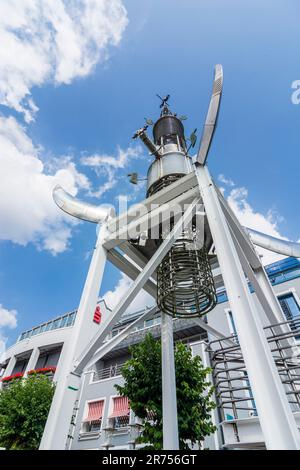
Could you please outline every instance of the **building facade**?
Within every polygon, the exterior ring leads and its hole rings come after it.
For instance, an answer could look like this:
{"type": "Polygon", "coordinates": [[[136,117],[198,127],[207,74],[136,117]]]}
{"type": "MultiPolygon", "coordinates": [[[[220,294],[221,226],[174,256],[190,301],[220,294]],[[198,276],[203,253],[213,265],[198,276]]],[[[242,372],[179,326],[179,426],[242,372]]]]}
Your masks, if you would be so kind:
{"type": "MultiPolygon", "coordinates": [[[[212,367],[211,380],[215,387],[215,399],[217,406],[212,418],[218,430],[201,443],[201,447],[213,449],[253,449],[265,447],[254,400],[239,346],[237,334],[218,266],[214,264],[213,271],[218,297],[218,304],[206,317],[207,324],[224,334],[223,340],[207,332],[192,319],[174,319],[174,340],[183,342],[190,347],[193,355],[200,355],[205,366],[212,367]]],[[[149,331],[156,338],[160,338],[160,315],[156,314],[135,329],[120,343],[95,364],[94,368],[84,373],[83,383],[74,412],[68,441],[66,445],[66,449],[130,449],[137,448],[135,442],[142,428],[142,424],[134,415],[130,409],[126,398],[118,396],[114,384],[122,384],[121,367],[130,356],[129,347],[140,342],[149,331]]],[[[288,258],[268,266],[266,270],[282,309],[282,321],[280,325],[269,325],[249,283],[249,288],[257,305],[270,347],[293,412],[300,427],[300,261],[288,258]]],[[[54,381],[58,379],[61,358],[67,351],[67,346],[72,337],[72,329],[76,316],[74,311],[22,333],[16,344],[7,350],[6,357],[2,363],[2,386],[6,386],[15,374],[25,375],[33,369],[50,375],[54,381]]],[[[143,313],[142,311],[131,314],[125,314],[106,340],[116,335],[143,313]]],[[[109,315],[109,309],[101,299],[96,312],[92,312],[95,332],[101,323],[101,316],[109,315]]]]}

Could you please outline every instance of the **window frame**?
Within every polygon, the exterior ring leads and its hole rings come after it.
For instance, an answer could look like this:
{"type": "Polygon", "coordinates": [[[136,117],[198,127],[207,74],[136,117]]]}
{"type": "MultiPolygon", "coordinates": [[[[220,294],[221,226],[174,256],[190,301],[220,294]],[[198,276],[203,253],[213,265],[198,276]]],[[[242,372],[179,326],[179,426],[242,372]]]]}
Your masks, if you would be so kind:
{"type": "MultiPolygon", "coordinates": [[[[282,297],[291,296],[293,297],[295,302],[299,309],[299,318],[300,316],[300,298],[295,288],[291,287],[283,291],[276,293],[276,296],[280,306],[282,313],[284,321],[289,321],[290,323],[294,320],[293,319],[289,320],[285,315],[281,306],[279,298],[282,297]]],[[[295,336],[294,339],[297,345],[300,343],[300,332],[299,335],[295,336]]]]}
{"type": "Polygon", "coordinates": [[[84,435],[84,436],[89,434],[92,435],[96,434],[99,435],[103,432],[102,431],[104,420],[106,401],[106,397],[98,397],[100,398],[86,400],[84,405],[82,417],[80,430],[79,437],[84,435]],[[85,425],[86,427],[86,423],[92,423],[85,421],[85,420],[88,414],[89,406],[89,404],[97,402],[101,402],[102,400],[103,404],[103,409],[102,416],[100,422],[100,426],[99,430],[86,430],[85,425]]]}
{"type": "Polygon", "coordinates": [[[116,427],[115,424],[115,419],[119,417],[113,417],[111,418],[109,417],[112,413],[114,405],[114,399],[120,397],[120,395],[116,394],[117,395],[112,395],[110,396],[108,412],[107,417],[107,428],[111,428],[115,431],[113,432],[122,433],[128,433],[129,431],[130,420],[131,414],[131,409],[129,406],[128,422],[129,423],[124,426],[116,427]]]}

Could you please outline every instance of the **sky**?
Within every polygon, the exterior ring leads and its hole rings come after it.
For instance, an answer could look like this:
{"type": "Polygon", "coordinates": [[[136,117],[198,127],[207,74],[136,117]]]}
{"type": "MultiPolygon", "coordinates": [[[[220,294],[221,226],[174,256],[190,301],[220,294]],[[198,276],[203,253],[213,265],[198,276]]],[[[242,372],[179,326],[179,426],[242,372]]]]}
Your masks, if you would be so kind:
{"type": "MultiPolygon", "coordinates": [[[[296,241],[300,239],[300,219],[298,215],[300,161],[299,156],[300,86],[299,51],[300,32],[299,25],[300,4],[295,0],[150,0],[146,2],[135,0],[3,0],[0,4],[0,203],[0,349],[12,344],[23,330],[77,308],[96,238],[96,225],[77,221],[59,210],[52,200],[52,188],[59,183],[73,195],[95,204],[110,203],[118,207],[118,201],[127,195],[131,203],[144,199],[145,184],[134,187],[128,182],[127,174],[134,170],[144,177],[151,160],[145,148],[132,139],[134,132],[144,125],[144,117],[156,119],[159,113],[159,101],[155,94],[170,94],[171,109],[188,117],[185,126],[187,136],[195,128],[201,133],[211,93],[214,65],[221,62],[224,72],[224,87],[218,126],[209,155],[209,169],[243,224],[272,235],[296,241]]],[[[128,288],[131,281],[107,264],[100,293],[112,308],[128,288]]],[[[143,291],[130,308],[136,310],[153,302],[143,291]]],[[[266,265],[277,258],[264,251],[263,260],[266,265]]]]}

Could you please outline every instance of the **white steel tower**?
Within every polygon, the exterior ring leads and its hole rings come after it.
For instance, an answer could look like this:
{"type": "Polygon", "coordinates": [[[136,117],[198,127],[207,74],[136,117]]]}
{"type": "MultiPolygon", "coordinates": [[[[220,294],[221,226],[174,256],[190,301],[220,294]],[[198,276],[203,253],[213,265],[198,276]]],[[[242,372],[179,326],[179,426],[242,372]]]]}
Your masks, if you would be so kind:
{"type": "MultiPolygon", "coordinates": [[[[299,432],[264,333],[259,315],[249,292],[245,274],[255,290],[258,299],[269,321],[274,324],[283,320],[282,311],[253,244],[290,256],[300,257],[299,244],[278,240],[241,226],[209,174],[206,162],[217,120],[223,84],[222,66],[216,65],[213,90],[198,153],[194,160],[189,155],[182,120],[170,111],[168,104],[169,96],[161,99],[161,115],[155,123],[148,119],[148,125],[153,125],[153,141],[147,136],[147,126],[138,130],[134,137],[141,139],[154,157],[148,172],[146,199],[119,216],[105,206],[93,206],[79,201],[68,194],[60,187],[54,188],[54,199],[60,208],[75,217],[99,224],[98,237],[74,325],[72,340],[63,357],[61,378],[58,382],[41,443],[40,449],[65,449],[72,413],[81,383],[83,373],[127,336],[136,325],[152,315],[158,308],[150,309],[116,336],[103,344],[104,339],[119,320],[142,287],[155,299],[161,312],[163,416],[164,449],[178,449],[178,435],[172,317],[190,317],[215,337],[222,338],[222,333],[210,327],[201,317],[209,312],[216,304],[216,295],[210,264],[212,250],[217,256],[235,323],[241,348],[267,449],[300,449],[299,432]],[[111,314],[102,322],[97,334],[91,338],[91,313],[95,311],[105,264],[107,260],[135,281],[111,314]]],[[[195,143],[194,133],[190,143],[195,143]]]]}

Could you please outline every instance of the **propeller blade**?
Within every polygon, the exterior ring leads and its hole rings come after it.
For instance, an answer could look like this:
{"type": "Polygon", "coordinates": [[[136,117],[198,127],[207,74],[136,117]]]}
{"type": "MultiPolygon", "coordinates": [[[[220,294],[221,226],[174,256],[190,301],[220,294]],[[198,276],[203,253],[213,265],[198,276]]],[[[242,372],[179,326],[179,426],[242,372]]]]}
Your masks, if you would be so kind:
{"type": "Polygon", "coordinates": [[[196,143],[197,139],[197,137],[195,133],[192,133],[190,137],[191,147],[194,147],[196,143]]]}
{"type": "Polygon", "coordinates": [[[207,114],[206,119],[204,126],[199,148],[197,156],[197,162],[202,165],[204,165],[206,161],[214,132],[216,127],[219,110],[221,99],[223,83],[223,71],[222,66],[219,64],[215,66],[215,71],[212,95],[207,114]]]}
{"type": "Polygon", "coordinates": [[[146,124],[150,126],[152,126],[154,124],[152,119],[146,118],[145,117],[146,124]]]}

